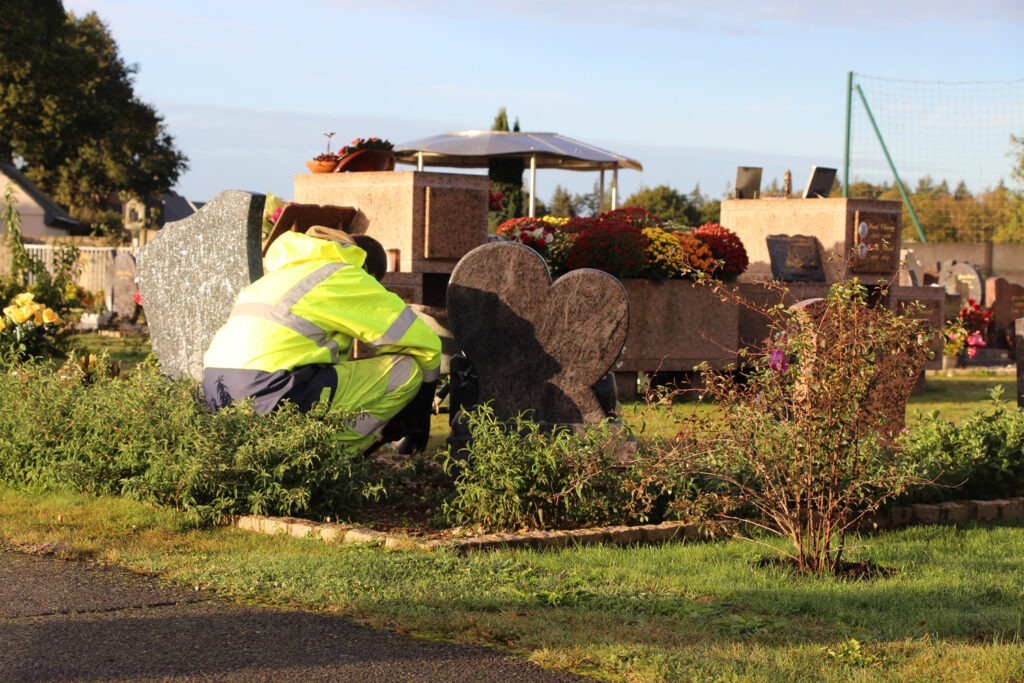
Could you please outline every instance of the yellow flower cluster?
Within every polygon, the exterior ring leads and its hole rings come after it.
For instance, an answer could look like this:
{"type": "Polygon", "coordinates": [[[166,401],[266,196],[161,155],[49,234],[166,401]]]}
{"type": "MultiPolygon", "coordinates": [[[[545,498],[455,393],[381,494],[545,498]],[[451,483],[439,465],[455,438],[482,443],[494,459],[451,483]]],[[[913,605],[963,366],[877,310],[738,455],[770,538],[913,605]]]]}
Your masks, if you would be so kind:
{"type": "MultiPolygon", "coordinates": [[[[46,324],[56,324],[62,321],[53,310],[41,303],[35,302],[32,293],[24,292],[15,297],[10,305],[3,309],[4,316],[15,324],[19,325],[31,320],[37,327],[46,324]]],[[[0,329],[6,326],[6,320],[0,320],[0,329]]]]}
{"type": "Polygon", "coordinates": [[[679,276],[682,259],[680,240],[674,235],[654,226],[641,230],[648,241],[647,253],[648,257],[648,266],[651,275],[657,278],[671,278],[679,276]]]}
{"type": "Polygon", "coordinates": [[[549,215],[539,219],[553,226],[558,227],[566,224],[571,219],[568,217],[558,217],[549,215]]]}
{"type": "Polygon", "coordinates": [[[715,267],[716,262],[710,248],[697,237],[685,232],[669,232],[657,227],[643,228],[643,234],[648,240],[648,257],[651,274],[656,277],[669,278],[678,277],[692,271],[704,271],[709,272],[715,267]]]}

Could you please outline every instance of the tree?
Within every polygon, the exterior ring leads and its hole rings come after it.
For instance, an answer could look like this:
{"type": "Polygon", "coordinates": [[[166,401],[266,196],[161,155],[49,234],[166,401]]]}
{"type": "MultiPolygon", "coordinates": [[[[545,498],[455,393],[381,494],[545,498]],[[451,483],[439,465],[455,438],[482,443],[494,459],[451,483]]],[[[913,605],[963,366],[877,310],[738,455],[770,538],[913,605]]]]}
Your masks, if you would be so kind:
{"type": "Polygon", "coordinates": [[[187,167],[187,159],[175,146],[156,110],[136,97],[132,78],[138,67],[125,64],[105,23],[93,12],[79,19],[64,10],[60,0],[7,0],[0,22],[3,39],[0,43],[0,161],[19,161],[25,175],[72,213],[84,215],[105,208],[111,198],[125,192],[147,200],[169,189],[187,167]]]}
{"type": "Polygon", "coordinates": [[[702,225],[708,223],[718,223],[720,220],[721,208],[721,199],[712,199],[708,196],[703,194],[700,189],[699,183],[697,183],[690,195],[690,202],[697,210],[700,217],[697,224],[702,225]]]}
{"type": "Polygon", "coordinates": [[[700,225],[702,216],[699,208],[693,204],[688,196],[679,192],[667,185],[660,185],[653,188],[642,186],[623,203],[624,206],[636,206],[646,209],[661,219],[692,226],[700,225]]]}
{"type": "Polygon", "coordinates": [[[578,214],[577,203],[567,189],[560,185],[556,185],[551,201],[550,211],[550,215],[558,217],[573,217],[578,214]]]}
{"type": "MultiPolygon", "coordinates": [[[[488,176],[491,182],[492,190],[502,192],[504,196],[502,210],[495,212],[491,211],[490,222],[494,225],[524,215],[524,203],[522,183],[522,175],[526,165],[522,158],[488,157],[488,176]]],[[[502,107],[498,112],[491,127],[492,131],[509,131],[508,118],[506,108],[502,107]]],[[[515,131],[519,131],[519,122],[516,118],[515,131]]]]}

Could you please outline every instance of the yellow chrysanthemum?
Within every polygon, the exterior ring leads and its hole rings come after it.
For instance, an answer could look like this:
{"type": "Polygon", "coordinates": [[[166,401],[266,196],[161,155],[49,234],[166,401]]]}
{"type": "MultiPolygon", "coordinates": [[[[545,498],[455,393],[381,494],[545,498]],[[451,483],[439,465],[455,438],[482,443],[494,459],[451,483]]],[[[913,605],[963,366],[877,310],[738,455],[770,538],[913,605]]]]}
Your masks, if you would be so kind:
{"type": "Polygon", "coordinates": [[[0,318],[0,331],[2,331],[6,326],[6,321],[4,318],[0,318]]]}
{"type": "Polygon", "coordinates": [[[647,252],[650,275],[656,279],[679,277],[683,258],[680,242],[676,236],[659,228],[649,227],[642,230],[643,234],[648,240],[647,252]]]}
{"type": "Polygon", "coordinates": [[[18,309],[18,307],[13,305],[9,305],[3,309],[3,314],[8,317],[12,317],[12,313],[18,309]]]}
{"type": "Polygon", "coordinates": [[[33,294],[28,292],[24,292],[17,295],[13,300],[13,304],[19,306],[24,306],[25,304],[32,303],[34,298],[33,294]]]}
{"type": "Polygon", "coordinates": [[[50,324],[55,324],[60,322],[60,318],[54,311],[49,308],[45,308],[42,312],[42,318],[45,323],[50,324]]]}
{"type": "Polygon", "coordinates": [[[22,324],[32,317],[32,312],[27,311],[23,308],[8,307],[8,309],[5,309],[5,313],[15,324],[22,324]]]}
{"type": "Polygon", "coordinates": [[[541,218],[541,220],[549,224],[557,227],[558,226],[565,225],[570,220],[569,217],[560,217],[552,216],[548,215],[541,218]]]}

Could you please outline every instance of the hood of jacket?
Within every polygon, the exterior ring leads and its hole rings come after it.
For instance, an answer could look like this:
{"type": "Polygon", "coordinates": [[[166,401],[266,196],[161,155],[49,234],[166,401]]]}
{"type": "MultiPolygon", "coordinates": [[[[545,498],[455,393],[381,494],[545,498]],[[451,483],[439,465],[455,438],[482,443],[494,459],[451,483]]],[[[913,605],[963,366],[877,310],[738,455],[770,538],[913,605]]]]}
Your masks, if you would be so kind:
{"type": "Polygon", "coordinates": [[[269,272],[311,261],[334,261],[362,267],[367,254],[355,244],[344,244],[334,241],[316,238],[295,232],[286,232],[278,237],[269,248],[264,259],[264,270],[269,272]]]}

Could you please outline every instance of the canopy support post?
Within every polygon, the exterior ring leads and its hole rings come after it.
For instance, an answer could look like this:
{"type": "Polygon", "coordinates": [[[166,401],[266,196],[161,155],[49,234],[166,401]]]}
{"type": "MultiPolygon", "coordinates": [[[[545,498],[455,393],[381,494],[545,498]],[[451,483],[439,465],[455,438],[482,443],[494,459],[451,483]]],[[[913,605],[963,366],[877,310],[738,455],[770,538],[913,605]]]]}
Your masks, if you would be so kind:
{"type": "Polygon", "coordinates": [[[605,172],[603,168],[599,171],[599,187],[596,212],[598,216],[602,212],[603,206],[603,201],[605,190],[605,172]]]}
{"type": "Polygon", "coordinates": [[[536,204],[535,199],[535,187],[536,165],[536,154],[530,156],[529,196],[529,217],[535,217],[536,204]]]}
{"type": "Polygon", "coordinates": [[[616,211],[617,207],[617,189],[618,169],[617,167],[613,169],[612,179],[611,202],[611,209],[616,211]]]}
{"type": "Polygon", "coordinates": [[[423,170],[423,154],[420,150],[417,154],[417,171],[422,172],[423,170]]]}

